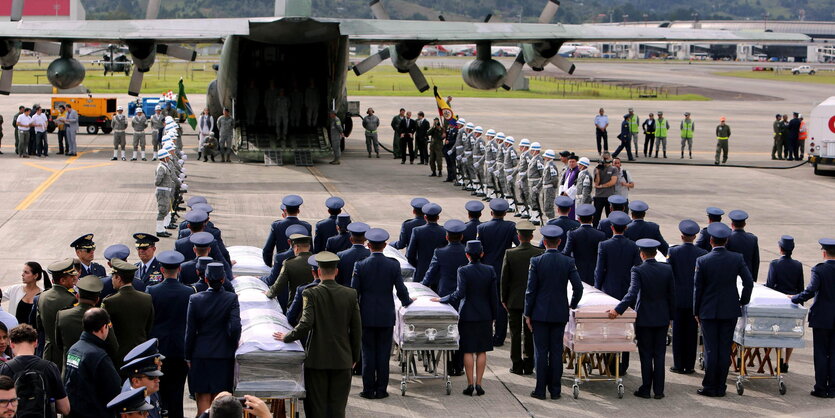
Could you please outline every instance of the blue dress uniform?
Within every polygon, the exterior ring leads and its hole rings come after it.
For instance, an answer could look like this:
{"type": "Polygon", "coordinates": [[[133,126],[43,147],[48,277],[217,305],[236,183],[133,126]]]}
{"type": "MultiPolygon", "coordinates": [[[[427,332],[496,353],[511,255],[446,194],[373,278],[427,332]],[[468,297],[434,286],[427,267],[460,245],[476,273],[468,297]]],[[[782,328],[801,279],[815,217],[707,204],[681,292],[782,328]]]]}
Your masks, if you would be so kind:
{"type": "MultiPolygon", "coordinates": [[[[506,250],[519,243],[514,222],[502,219],[509,208],[509,204],[506,200],[499,198],[490,200],[489,206],[494,215],[493,219],[477,226],[478,238],[482,243],[484,254],[482,262],[493,267],[494,271],[502,272],[502,263],[506,250]]],[[[494,346],[503,346],[506,337],[508,325],[508,315],[503,306],[499,305],[497,309],[498,314],[495,322],[494,346]]]]}
{"type": "MultiPolygon", "coordinates": [[[[760,257],[758,243],[758,239],[754,234],[746,232],[740,227],[734,229],[728,240],[726,247],[729,251],[740,253],[745,261],[755,283],[758,279],[758,274],[760,261],[760,257]]],[[[748,218],[748,214],[744,211],[740,210],[734,210],[729,213],[729,218],[735,222],[743,222],[748,218]]]]}
{"type": "MultiPolygon", "coordinates": [[[[427,222],[426,224],[413,229],[406,254],[408,261],[416,268],[414,281],[421,282],[423,279],[436,249],[446,245],[446,233],[443,227],[436,222],[427,222]]],[[[436,216],[440,214],[443,209],[438,204],[432,203],[428,203],[422,208],[422,212],[428,216],[436,216]]]]}
{"type": "MultiPolygon", "coordinates": [[[[273,266],[273,253],[286,251],[291,245],[282,237],[285,237],[285,231],[290,225],[300,224],[305,226],[308,237],[312,235],[312,230],[311,225],[307,222],[299,220],[297,216],[287,216],[286,218],[274,221],[271,225],[270,233],[262,250],[262,255],[263,261],[269,266],[273,266]]],[[[294,195],[287,195],[282,200],[282,204],[287,208],[297,208],[302,205],[303,200],[300,196],[294,195]]]]}
{"type": "MultiPolygon", "coordinates": [[[[659,263],[653,258],[648,258],[641,265],[631,268],[631,283],[628,293],[614,309],[620,315],[629,307],[634,307],[637,313],[635,328],[641,366],[642,384],[635,392],[636,397],[650,398],[650,391],[654,392],[656,400],[664,397],[664,380],[667,331],[675,309],[675,285],[671,266],[665,263],[659,263]]],[[[650,250],[654,253],[661,245],[659,241],[652,239],[640,239],[635,243],[644,251],[650,250]]]]}
{"type": "MultiPolygon", "coordinates": [[[[582,296],[583,288],[579,275],[572,259],[558,252],[555,248],[550,248],[542,255],[532,258],[525,295],[524,315],[531,321],[534,343],[536,375],[536,386],[530,395],[544,400],[546,388],[550,392],[552,399],[560,397],[560,382],[562,375],[563,336],[565,325],[569,318],[569,308],[576,308],[582,296]],[[568,283],[572,284],[572,296],[569,304],[567,292],[568,283]]],[[[546,225],[540,230],[544,237],[557,238],[563,236],[564,232],[558,226],[546,225]]]]}
{"type": "MultiPolygon", "coordinates": [[[[441,297],[447,296],[456,290],[457,286],[457,272],[459,268],[468,264],[464,245],[459,241],[451,241],[446,246],[438,248],[435,250],[427,270],[421,283],[424,285],[433,289],[437,289],[436,293],[441,297]]],[[[450,234],[464,234],[466,226],[462,221],[453,219],[446,222],[443,227],[446,232],[450,234]]],[[[452,306],[457,308],[457,304],[452,306]]]]}
{"type": "MultiPolygon", "coordinates": [[[[211,247],[209,257],[224,265],[224,269],[227,281],[232,281],[233,275],[231,265],[225,261],[217,248],[217,244],[212,235],[207,232],[198,232],[186,238],[179,240],[175,243],[175,250],[183,254],[185,260],[190,261],[197,257],[194,251],[194,247],[211,247]],[[190,258],[187,254],[191,254],[190,258]]],[[[190,284],[185,281],[182,283],[190,284]]]]}
{"type": "Polygon", "coordinates": [[[778,244],[785,254],[778,259],[771,261],[765,286],[785,294],[791,295],[795,295],[803,291],[804,287],[803,265],[798,261],[791,258],[794,247],[794,238],[787,235],[783,235],[778,244]]]}
{"type": "MultiPolygon", "coordinates": [[[[196,256],[193,250],[194,243],[190,238],[199,233],[194,233],[175,241],[175,250],[184,255],[186,261],[193,260],[196,256]]],[[[208,218],[208,213],[203,211],[196,210],[192,210],[185,215],[185,218],[191,223],[197,224],[206,222],[208,218]]],[[[202,232],[212,237],[211,243],[202,246],[206,246],[211,245],[210,256],[218,260],[227,260],[224,257],[222,252],[214,235],[204,230],[202,232]]]]}
{"type": "MultiPolygon", "coordinates": [[[[154,408],[147,400],[144,387],[133,389],[120,393],[111,399],[106,405],[106,410],[103,415],[92,415],[100,417],[111,417],[116,416],[121,417],[125,414],[149,412],[149,417],[154,408]],[[110,413],[105,412],[110,410],[110,413]]],[[[74,409],[71,416],[76,416],[76,412],[74,409]]]]}
{"type": "MultiPolygon", "coordinates": [[[[708,252],[712,251],[712,247],[710,243],[710,234],[705,226],[701,231],[695,242],[696,246],[701,248],[708,252]]],[[[709,219],[709,224],[715,222],[721,222],[721,218],[725,213],[722,209],[715,207],[706,207],[706,213],[709,219]]]]}
{"type": "MultiPolygon", "coordinates": [[[[122,375],[128,377],[122,389],[123,393],[127,392],[131,392],[137,389],[142,389],[145,396],[143,400],[151,406],[148,410],[148,417],[153,418],[162,418],[164,409],[161,404],[160,392],[155,392],[149,395],[145,391],[147,386],[141,386],[133,388],[130,381],[131,377],[137,375],[144,375],[152,378],[157,377],[161,379],[165,374],[159,370],[162,360],[169,360],[157,352],[148,356],[138,357],[129,355],[125,357],[126,364],[120,368],[122,375]]],[[[165,417],[172,417],[169,413],[165,417]]],[[[111,408],[109,403],[107,408],[111,408]]]]}
{"type": "MultiPolygon", "coordinates": [[[[396,260],[384,256],[382,252],[372,252],[369,257],[355,264],[351,286],[357,291],[362,325],[362,366],[363,388],[361,396],[368,398],[387,396],[387,390],[389,375],[389,361],[395,317],[394,302],[392,296],[393,289],[404,307],[412,303],[408,290],[403,283],[400,265],[396,260]]],[[[366,238],[373,243],[385,243],[390,236],[384,229],[372,228],[366,234],[366,238]]]]}
{"type": "MultiPolygon", "coordinates": [[[[153,256],[149,263],[144,263],[140,260],[134,264],[138,267],[136,275],[136,278],[142,281],[145,286],[156,284],[162,280],[162,276],[160,268],[160,262],[153,256]]],[[[135,245],[137,252],[141,249],[146,249],[156,245],[155,244],[160,240],[152,234],[142,233],[137,233],[132,235],[135,241],[135,245]]]]}
{"type": "MultiPolygon", "coordinates": [[[[561,215],[548,221],[546,224],[560,227],[566,235],[567,234],[581,226],[580,222],[567,216],[567,215],[559,214],[561,215]]],[[[555,200],[555,205],[559,208],[567,209],[574,207],[574,200],[566,196],[558,196],[555,200]]],[[[566,246],[568,240],[562,239],[558,247],[558,251],[563,252],[566,246]]],[[[544,244],[540,244],[540,248],[544,248],[544,244]]]]}
{"type": "Polygon", "coordinates": [[[470,220],[465,225],[465,230],[463,233],[463,237],[462,242],[466,243],[471,240],[475,240],[477,237],[477,227],[481,224],[480,217],[485,205],[480,201],[472,200],[465,203],[465,208],[470,216],[470,220]]]}
{"type": "MultiPolygon", "coordinates": [[[[208,203],[207,199],[203,196],[193,196],[187,200],[186,204],[189,209],[193,208],[194,205],[202,203],[208,203]]],[[[184,230],[188,230],[188,221],[184,220],[179,224],[179,232],[184,230]]],[[[211,221],[207,222],[207,226],[211,225],[211,221]]]]}
{"type": "MultiPolygon", "coordinates": [[[[814,389],[811,394],[818,397],[835,397],[835,257],[827,255],[824,262],[819,264],[812,268],[811,281],[805,290],[792,298],[792,303],[802,303],[814,297],[815,301],[809,310],[808,321],[810,326],[813,330],[813,347],[815,378],[814,389]]],[[[819,241],[824,250],[831,255],[835,250],[835,239],[824,238],[819,241]]]]}
{"type": "MultiPolygon", "coordinates": [[[[77,251],[95,251],[96,246],[93,240],[95,234],[86,234],[73,241],[70,245],[73,248],[77,251]]],[[[80,278],[88,275],[94,275],[100,277],[106,277],[107,275],[105,268],[101,265],[95,262],[91,262],[89,266],[82,263],[81,266],[82,270],[79,275],[80,278]]]]}
{"type": "MultiPolygon", "coordinates": [[[[270,287],[274,284],[278,277],[283,266],[284,261],[295,256],[293,249],[290,246],[286,251],[275,254],[274,261],[269,274],[259,278],[270,287]]],[[[289,227],[285,230],[285,234],[288,241],[289,241],[289,237],[295,234],[306,234],[307,232],[303,225],[296,224],[289,227]]],[[[287,305],[289,294],[287,288],[282,288],[278,294],[277,299],[282,308],[285,309],[287,305]]]]}
{"type": "Polygon", "coordinates": [[[317,222],[315,226],[315,231],[313,243],[313,253],[317,253],[325,250],[325,245],[329,237],[337,235],[337,216],[345,204],[343,199],[334,196],[327,199],[325,205],[330,212],[330,216],[317,222]]]}
{"type": "Polygon", "coordinates": [[[653,222],[645,221],[640,214],[645,214],[649,207],[645,202],[638,200],[629,202],[629,208],[632,212],[633,220],[628,226],[624,234],[628,238],[636,242],[641,239],[652,239],[657,241],[661,244],[657,249],[665,256],[668,254],[669,246],[661,234],[659,225],[653,222]]]}
{"type": "Polygon", "coordinates": [[[351,223],[351,219],[349,215],[345,213],[340,213],[337,218],[337,223],[339,234],[328,238],[325,245],[324,250],[335,254],[351,247],[350,234],[347,230],[347,226],[351,223]]]}
{"type": "MultiPolygon", "coordinates": [[[[176,278],[166,278],[159,284],[148,287],[146,291],[151,295],[155,313],[154,322],[150,336],[158,340],[159,352],[166,358],[161,367],[164,375],[160,381],[160,389],[159,393],[163,409],[168,411],[169,418],[183,418],[183,390],[188,374],[188,367],[185,361],[185,352],[184,343],[188,304],[191,295],[195,293],[195,289],[182,283],[176,278]]],[[[163,267],[173,269],[179,267],[183,261],[182,255],[175,251],[165,251],[158,256],[163,267]]]]}
{"type": "Polygon", "coordinates": [[[429,202],[427,199],[419,197],[411,200],[410,204],[413,208],[414,218],[406,220],[402,224],[398,241],[393,242],[390,245],[397,249],[401,249],[406,248],[410,241],[412,232],[415,227],[425,225],[426,222],[421,211],[422,207],[429,202]]]}
{"type": "Polygon", "coordinates": [[[188,303],[184,353],[186,361],[190,361],[189,379],[193,393],[218,393],[222,391],[231,391],[233,387],[234,369],[234,356],[241,333],[240,308],[236,294],[225,290],[216,283],[224,279],[223,266],[219,263],[212,263],[207,266],[207,279],[215,285],[207,291],[191,295],[188,303]]]}
{"type": "MultiPolygon", "coordinates": [[[[669,250],[668,262],[672,268],[676,292],[676,309],[673,314],[672,340],[673,366],[670,370],[675,373],[690,374],[694,372],[698,340],[698,324],[695,320],[693,310],[693,295],[696,260],[708,252],[690,242],[686,242],[680,245],[673,246],[669,250]]],[[[699,233],[699,225],[690,219],[679,222],[679,230],[684,235],[694,237],[699,233]]]]}
{"type": "MultiPolygon", "coordinates": [[[[749,302],[753,286],[753,279],[741,255],[727,250],[725,247],[715,247],[711,252],[697,259],[694,281],[694,314],[698,317],[702,331],[705,354],[705,374],[699,394],[706,396],[724,396],[726,389],[726,383],[730,361],[730,354],[734,329],[741,312],[741,307],[749,302]],[[742,278],[743,289],[740,296],[737,289],[737,276],[742,278]]],[[[731,235],[731,230],[727,225],[720,223],[713,223],[708,226],[708,232],[711,237],[725,239],[731,235]]]]}
{"type": "MultiPolygon", "coordinates": [[[[594,228],[590,222],[586,224],[582,224],[577,229],[567,232],[566,244],[563,251],[564,254],[574,259],[577,269],[582,281],[590,285],[594,285],[594,273],[596,265],[599,243],[604,241],[606,237],[604,233],[594,228]]],[[[587,217],[593,216],[594,212],[594,206],[590,204],[582,204],[575,209],[578,216],[587,217]]]]}
{"type": "Polygon", "coordinates": [[[73,409],[71,415],[72,417],[95,418],[110,417],[106,406],[110,400],[119,394],[121,385],[119,376],[107,352],[108,346],[105,341],[93,334],[85,331],[81,335],[79,341],[74,344],[68,352],[66,369],[63,378],[68,398],[73,409]]]}
{"type": "MultiPolygon", "coordinates": [[[[362,244],[352,244],[351,247],[338,253],[339,261],[337,266],[338,272],[336,278],[336,282],[344,286],[350,287],[354,267],[355,263],[368,257],[372,252],[362,244]]],[[[367,224],[360,222],[353,222],[347,226],[348,232],[355,237],[361,237],[364,241],[365,233],[370,229],[367,224]]]]}
{"type": "MultiPolygon", "coordinates": [[[[610,209],[610,213],[617,211],[626,213],[627,206],[627,200],[625,197],[618,195],[614,195],[607,198],[609,205],[610,209]]],[[[609,219],[604,218],[600,220],[597,229],[603,232],[608,240],[610,238],[614,235],[611,228],[611,223],[609,219]]]]}
{"type": "MultiPolygon", "coordinates": [[[[201,203],[193,205],[192,210],[202,211],[207,213],[207,219],[204,223],[204,231],[212,234],[216,241],[219,250],[223,258],[226,262],[231,264],[231,258],[222,238],[222,234],[220,229],[215,227],[208,219],[208,217],[213,211],[213,207],[206,203],[201,203]]],[[[181,233],[177,236],[181,238],[185,236],[190,235],[191,231],[186,229],[187,234],[181,233]]]]}

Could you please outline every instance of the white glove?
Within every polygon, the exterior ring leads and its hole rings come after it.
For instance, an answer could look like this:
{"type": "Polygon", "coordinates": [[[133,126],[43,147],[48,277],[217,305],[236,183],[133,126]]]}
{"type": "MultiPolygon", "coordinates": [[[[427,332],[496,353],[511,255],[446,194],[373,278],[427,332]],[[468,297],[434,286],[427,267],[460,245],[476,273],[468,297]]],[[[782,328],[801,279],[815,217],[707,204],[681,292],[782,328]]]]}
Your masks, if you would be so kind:
{"type": "Polygon", "coordinates": [[[188,156],[185,154],[182,155],[182,160],[186,161],[187,159],[188,161],[188,156]]]}
{"type": "Polygon", "coordinates": [[[180,188],[185,191],[189,190],[188,189],[188,185],[186,183],[182,183],[180,188]]]}

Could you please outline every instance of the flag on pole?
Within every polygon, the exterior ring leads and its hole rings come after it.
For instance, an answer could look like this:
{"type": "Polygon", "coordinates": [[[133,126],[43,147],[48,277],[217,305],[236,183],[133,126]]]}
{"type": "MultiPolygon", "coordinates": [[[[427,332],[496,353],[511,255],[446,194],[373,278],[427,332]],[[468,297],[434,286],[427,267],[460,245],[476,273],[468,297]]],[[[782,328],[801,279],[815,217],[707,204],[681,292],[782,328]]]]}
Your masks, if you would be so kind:
{"type": "Polygon", "coordinates": [[[183,111],[186,115],[188,124],[195,130],[197,125],[196,116],[192,109],[192,108],[186,95],[184,85],[182,77],[179,81],[179,91],[177,99],[177,108],[183,111]]]}
{"type": "Polygon", "coordinates": [[[443,99],[441,97],[438,92],[437,86],[433,86],[434,94],[439,114],[442,118],[447,124],[454,124],[458,118],[448,103],[443,99]]]}

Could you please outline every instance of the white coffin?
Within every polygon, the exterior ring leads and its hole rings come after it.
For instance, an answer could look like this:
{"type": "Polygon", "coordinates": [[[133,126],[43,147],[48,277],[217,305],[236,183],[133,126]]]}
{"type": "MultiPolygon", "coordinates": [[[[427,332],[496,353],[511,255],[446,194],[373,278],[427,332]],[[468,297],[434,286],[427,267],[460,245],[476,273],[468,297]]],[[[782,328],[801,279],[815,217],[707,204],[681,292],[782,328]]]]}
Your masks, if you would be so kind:
{"type": "Polygon", "coordinates": [[[230,255],[230,259],[236,262],[232,267],[233,276],[261,276],[269,274],[271,270],[263,261],[262,252],[261,248],[249,246],[231,246],[226,248],[230,255]]]}
{"type": "MultiPolygon", "coordinates": [[[[613,320],[608,318],[606,311],[615,308],[620,301],[589,285],[584,283],[583,295],[576,309],[571,309],[564,335],[564,345],[573,352],[633,352],[638,350],[634,340],[636,312],[629,308],[620,316],[613,320]]],[[[568,297],[570,302],[572,292],[569,286],[568,297]]]]}
{"type": "MultiPolygon", "coordinates": [[[[734,335],[734,341],[738,344],[749,347],[794,348],[801,348],[805,346],[803,338],[805,331],[805,320],[808,310],[802,306],[792,303],[785,294],[769,288],[761,284],[755,283],[753,288],[750,303],[742,308],[742,315],[738,320],[734,335]]],[[[741,293],[741,280],[738,280],[738,288],[741,293]]]]}
{"type": "Polygon", "coordinates": [[[396,323],[394,329],[394,340],[402,349],[419,350],[457,349],[459,341],[458,324],[459,314],[451,305],[431,301],[432,298],[439,297],[436,293],[424,285],[414,282],[406,282],[410,297],[417,299],[407,307],[403,307],[395,294],[396,323]]]}

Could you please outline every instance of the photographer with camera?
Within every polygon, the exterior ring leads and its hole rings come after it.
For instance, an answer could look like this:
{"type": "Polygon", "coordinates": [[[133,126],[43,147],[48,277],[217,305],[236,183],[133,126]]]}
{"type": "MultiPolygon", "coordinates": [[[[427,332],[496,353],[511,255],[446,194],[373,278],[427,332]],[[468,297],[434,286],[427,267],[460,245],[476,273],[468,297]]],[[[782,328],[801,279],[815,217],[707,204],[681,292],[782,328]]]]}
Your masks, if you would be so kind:
{"type": "Polygon", "coordinates": [[[613,159],[609,152],[603,152],[598,165],[595,169],[594,182],[594,192],[593,203],[595,210],[593,221],[594,226],[597,227],[605,208],[607,217],[609,213],[608,206],[608,198],[616,193],[615,186],[618,179],[619,170],[612,165],[613,159]]]}
{"type": "Polygon", "coordinates": [[[203,412],[198,418],[239,418],[243,417],[244,410],[252,416],[259,418],[272,418],[273,416],[265,402],[257,397],[250,395],[245,395],[241,398],[237,398],[228,392],[220,392],[212,402],[210,409],[203,412]]]}

